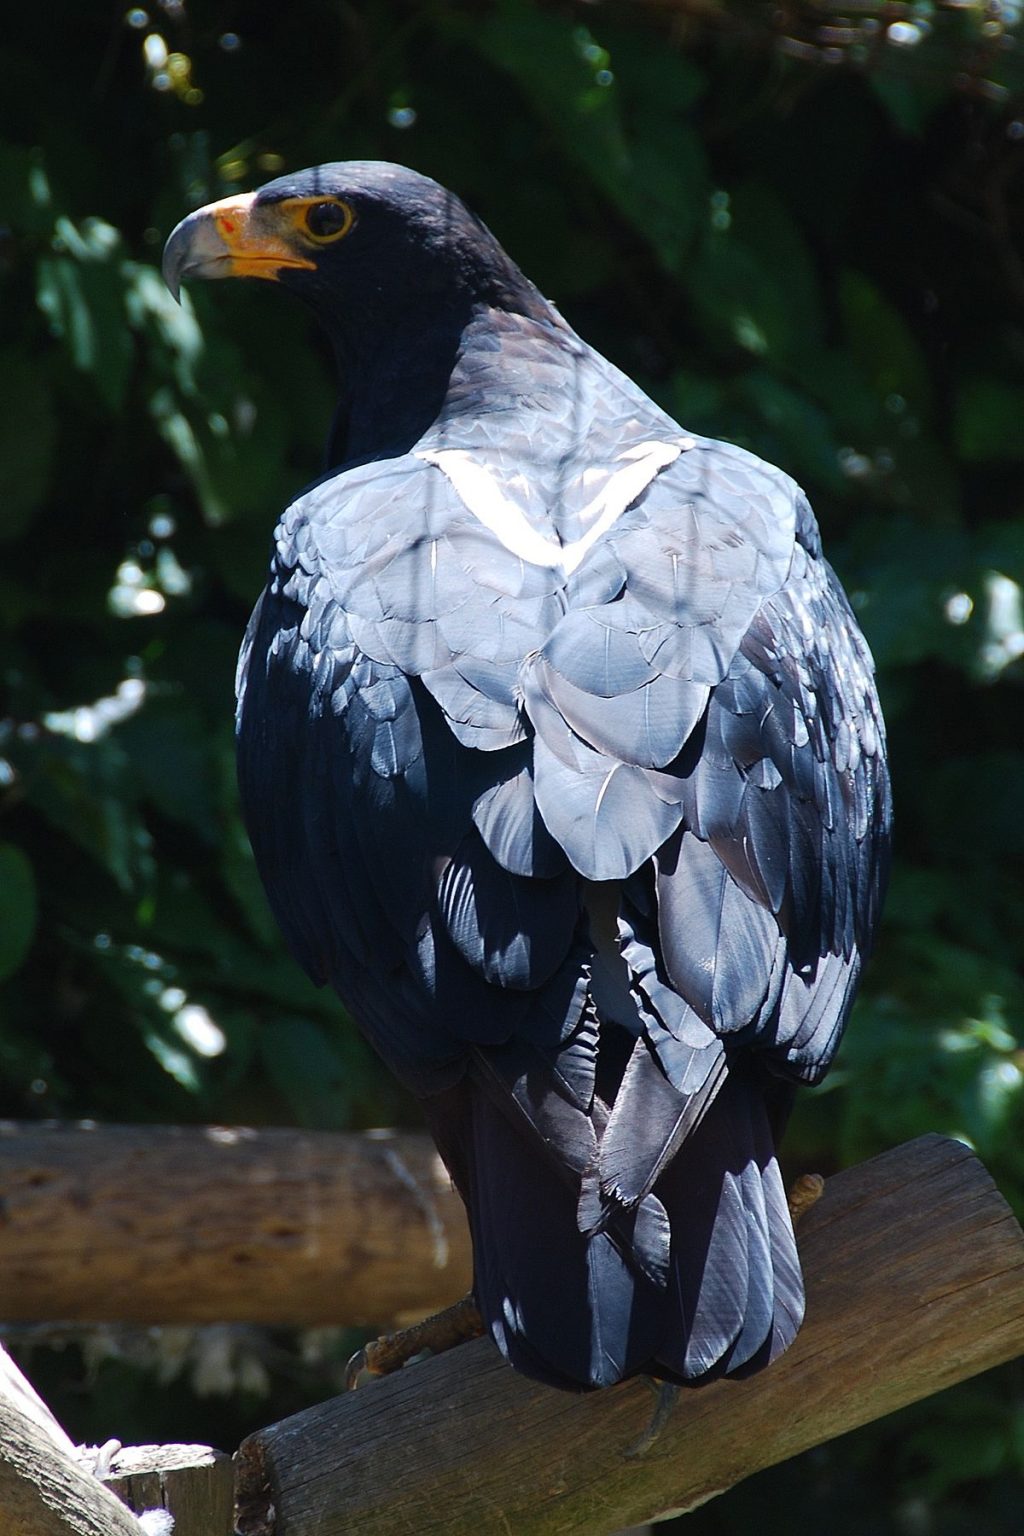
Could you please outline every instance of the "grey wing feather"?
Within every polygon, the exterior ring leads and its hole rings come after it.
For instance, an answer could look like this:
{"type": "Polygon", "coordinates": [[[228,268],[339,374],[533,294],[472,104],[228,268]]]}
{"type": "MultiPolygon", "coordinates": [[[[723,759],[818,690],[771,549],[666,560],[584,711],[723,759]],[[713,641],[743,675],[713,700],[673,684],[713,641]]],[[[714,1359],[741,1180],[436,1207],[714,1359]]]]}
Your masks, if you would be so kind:
{"type": "Polygon", "coordinates": [[[543,822],[535,799],[532,752],[509,767],[508,777],[500,778],[479,796],[472,808],[473,822],[496,861],[513,874],[549,877],[562,872],[567,866],[566,856],[543,822]]]}

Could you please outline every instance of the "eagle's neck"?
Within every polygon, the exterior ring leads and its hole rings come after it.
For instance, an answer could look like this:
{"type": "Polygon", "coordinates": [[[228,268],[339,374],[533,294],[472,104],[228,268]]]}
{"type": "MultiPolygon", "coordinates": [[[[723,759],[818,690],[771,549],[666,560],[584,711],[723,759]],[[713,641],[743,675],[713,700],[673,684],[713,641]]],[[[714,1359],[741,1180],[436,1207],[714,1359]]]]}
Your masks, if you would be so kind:
{"type": "MultiPolygon", "coordinates": [[[[441,417],[470,411],[489,411],[513,404],[524,388],[524,369],[529,365],[520,348],[515,357],[505,355],[503,339],[509,321],[529,322],[526,317],[467,300],[424,314],[394,315],[361,334],[331,329],[339,376],[339,398],[327,447],[327,469],[350,467],[360,463],[399,456],[409,451],[441,417]]],[[[548,328],[561,326],[555,312],[533,291],[531,308],[548,328]]]]}
{"type": "Polygon", "coordinates": [[[327,468],[350,467],[359,463],[398,456],[408,451],[437,418],[443,406],[466,318],[455,315],[433,316],[430,323],[403,324],[400,318],[375,328],[372,337],[333,336],[339,376],[339,397],[327,448],[327,468]]]}

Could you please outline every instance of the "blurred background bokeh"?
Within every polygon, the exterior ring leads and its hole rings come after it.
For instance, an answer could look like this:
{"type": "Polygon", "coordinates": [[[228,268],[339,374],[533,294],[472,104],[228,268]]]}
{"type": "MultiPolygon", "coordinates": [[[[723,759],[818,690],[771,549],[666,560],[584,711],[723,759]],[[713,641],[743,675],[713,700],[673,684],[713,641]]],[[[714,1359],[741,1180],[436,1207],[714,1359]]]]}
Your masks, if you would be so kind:
{"type": "MultiPolygon", "coordinates": [[[[700,0],[576,4],[521,0],[161,0],[131,8],[95,0],[10,0],[0,46],[0,1115],[128,1121],[273,1123],[335,1128],[418,1122],[331,997],[314,991],[282,949],[256,877],[236,805],[231,715],[236,646],[263,578],[274,517],[317,470],[333,403],[329,356],[304,312],[261,284],[190,290],[177,308],[157,272],[165,234],[195,205],[321,160],[369,157],[407,162],[460,192],[574,326],[691,429],[743,443],[803,482],[875,654],[891,738],[898,846],[884,929],[837,1066],[821,1089],[803,1096],[785,1147],[787,1171],[831,1171],[929,1129],[974,1145],[1019,1213],[1024,1209],[1024,32],[1019,1],[829,5],[700,0]]],[[[1024,1445],[1024,1372],[1018,1362],[752,1480],[684,1522],[690,1536],[829,1531],[834,1536],[1019,1536],[1024,1445]]],[[[13,1336],[37,1382],[74,1435],[91,1440],[206,1440],[231,1450],[244,1432],[333,1391],[350,1340],[275,1332],[34,1334],[13,1336]]]]}

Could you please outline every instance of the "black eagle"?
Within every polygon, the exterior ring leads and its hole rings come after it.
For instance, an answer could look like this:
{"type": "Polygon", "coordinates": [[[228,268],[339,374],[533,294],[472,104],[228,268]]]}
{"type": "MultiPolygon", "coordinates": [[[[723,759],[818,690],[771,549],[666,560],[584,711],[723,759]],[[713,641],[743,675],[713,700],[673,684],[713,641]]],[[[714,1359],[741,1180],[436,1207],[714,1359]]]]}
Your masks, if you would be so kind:
{"type": "Polygon", "coordinates": [[[241,801],[259,869],[292,953],[316,982],[332,984],[384,1061],[418,1098],[472,1224],[476,1303],[499,1350],[522,1372],[562,1387],[597,1388],[639,1371],[686,1383],[760,1369],[789,1345],[803,1318],[803,1285],[775,1150],[797,1083],[817,1083],[834,1057],[876,924],[887,863],[890,812],[883,729],[867,646],[822,549],[811,507],[793,480],[740,448],[688,434],[570,329],[463,204],[433,181],[395,165],[352,161],[306,171],[192,213],[169,238],[166,277],[270,277],[310,303],[337,353],[341,388],[324,475],[287,508],[275,531],[270,577],[245,636],[237,680],[241,801]]]}

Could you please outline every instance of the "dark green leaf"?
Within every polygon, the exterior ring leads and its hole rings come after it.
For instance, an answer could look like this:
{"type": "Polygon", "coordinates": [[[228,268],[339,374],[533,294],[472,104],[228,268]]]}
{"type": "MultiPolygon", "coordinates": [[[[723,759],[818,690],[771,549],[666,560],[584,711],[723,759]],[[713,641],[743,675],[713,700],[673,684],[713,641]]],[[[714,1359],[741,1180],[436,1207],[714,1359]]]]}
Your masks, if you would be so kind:
{"type": "Polygon", "coordinates": [[[0,980],[14,974],[22,965],[35,933],[37,918],[37,902],[36,883],[32,867],[22,850],[10,843],[0,843],[0,980]]]}
{"type": "Polygon", "coordinates": [[[0,542],[17,537],[36,513],[49,484],[57,427],[56,416],[46,378],[38,363],[11,349],[0,353],[0,375],[4,382],[4,406],[0,414],[0,542]]]}
{"type": "Polygon", "coordinates": [[[860,272],[849,270],[843,274],[840,286],[840,299],[846,330],[846,345],[883,401],[895,396],[905,400],[913,411],[926,415],[930,407],[931,387],[929,371],[919,345],[906,322],[869,279],[860,272]]]}
{"type": "Polygon", "coordinates": [[[84,235],[66,220],[58,221],[61,245],[67,249],[39,261],[37,301],[49,320],[53,334],[63,339],[75,368],[90,376],[109,410],[116,411],[122,403],[131,368],[133,350],[125,313],[123,272],[116,258],[117,234],[98,222],[84,235]]]}
{"type": "Polygon", "coordinates": [[[1012,385],[993,378],[973,378],[964,383],[957,401],[955,424],[957,446],[967,461],[1018,460],[1024,457],[1024,385],[1012,385]]]}
{"type": "Polygon", "coordinates": [[[345,1056],[336,1042],[321,1025],[300,1017],[293,1017],[264,1027],[259,1038],[260,1053],[268,1075],[285,1097],[299,1124],[325,1129],[343,1126],[347,1120],[350,1071],[345,1056]]]}

